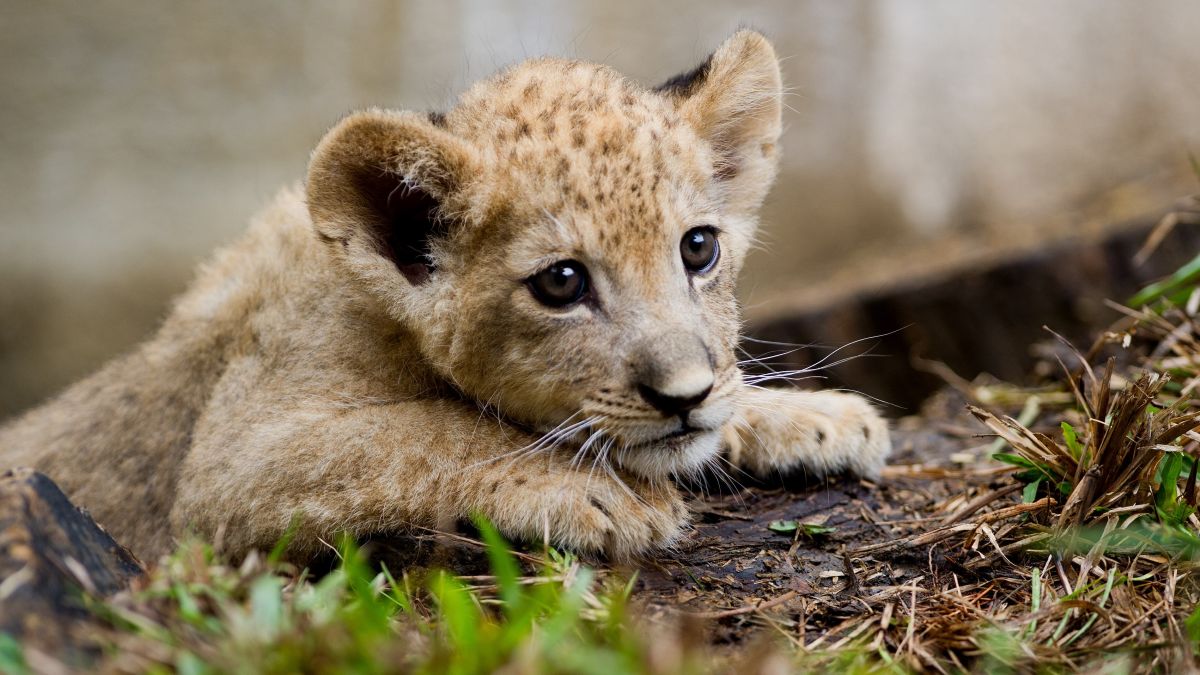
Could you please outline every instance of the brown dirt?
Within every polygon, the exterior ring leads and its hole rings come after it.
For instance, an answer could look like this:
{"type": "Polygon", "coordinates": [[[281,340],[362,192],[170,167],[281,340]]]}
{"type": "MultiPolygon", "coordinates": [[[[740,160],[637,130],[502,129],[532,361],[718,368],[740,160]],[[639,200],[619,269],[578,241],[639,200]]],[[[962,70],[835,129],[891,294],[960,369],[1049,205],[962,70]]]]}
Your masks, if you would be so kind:
{"type": "MultiPolygon", "coordinates": [[[[635,598],[655,613],[685,612],[712,620],[714,642],[741,642],[765,622],[757,606],[771,603],[772,613],[799,636],[833,626],[854,610],[855,599],[927,574],[978,575],[965,567],[981,553],[920,545],[900,546],[905,537],[935,529],[948,514],[947,507],[969,502],[972,498],[1012,484],[1005,472],[955,462],[970,457],[981,459],[989,439],[978,437],[987,430],[965,414],[965,400],[946,391],[927,404],[923,416],[901,419],[893,435],[896,452],[879,485],[845,479],[807,486],[747,487],[734,493],[702,497],[694,503],[699,518],[689,539],[676,551],[656,558],[641,567],[635,598]],[[827,534],[778,533],[769,529],[770,522],[794,520],[835,529],[827,534]],[[891,542],[896,549],[867,556],[859,549],[891,542]]],[[[1020,500],[1017,494],[995,500],[1003,504],[1020,500]]]]}

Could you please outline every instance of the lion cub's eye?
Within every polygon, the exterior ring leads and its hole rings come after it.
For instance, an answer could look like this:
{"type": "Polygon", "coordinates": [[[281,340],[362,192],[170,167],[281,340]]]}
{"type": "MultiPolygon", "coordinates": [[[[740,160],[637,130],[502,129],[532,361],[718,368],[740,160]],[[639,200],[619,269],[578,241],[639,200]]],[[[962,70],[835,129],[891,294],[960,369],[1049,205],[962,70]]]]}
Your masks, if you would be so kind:
{"type": "Polygon", "coordinates": [[[550,307],[562,307],[579,301],[587,294],[589,284],[586,267],[578,261],[568,260],[555,263],[530,277],[527,282],[532,293],[537,300],[550,307]]]}
{"type": "Polygon", "coordinates": [[[684,236],[680,245],[682,259],[685,267],[689,272],[697,274],[706,272],[713,267],[719,256],[719,247],[715,230],[708,226],[692,228],[684,236]]]}

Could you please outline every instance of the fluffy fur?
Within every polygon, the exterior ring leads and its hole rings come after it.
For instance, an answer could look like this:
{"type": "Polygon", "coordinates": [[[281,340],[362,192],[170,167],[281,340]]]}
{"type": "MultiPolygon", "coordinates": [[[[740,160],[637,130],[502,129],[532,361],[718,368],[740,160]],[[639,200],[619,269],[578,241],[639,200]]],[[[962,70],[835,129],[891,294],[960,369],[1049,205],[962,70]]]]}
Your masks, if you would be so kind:
{"type": "Polygon", "coordinates": [[[284,190],[239,241],[206,264],[153,339],[0,431],[3,464],[30,464],[44,471],[142,557],[158,556],[187,528],[220,540],[232,554],[272,545],[297,518],[296,553],[310,553],[339,530],[361,535],[423,526],[444,527],[478,512],[509,536],[624,557],[667,546],[678,538],[689,516],[671,477],[697,471],[727,446],[734,461],[754,473],[851,471],[876,476],[889,449],[886,426],[866,402],[847,394],[767,390],[744,381],[735,356],[739,324],[733,284],[757,226],[757,211],[776,173],[781,104],[780,74],[774,50],[762,35],[745,30],[732,36],[699,68],[654,90],[639,86],[604,66],[549,58],[524,62],[474,86],[444,115],[371,110],[351,115],[330,131],[314,152],[305,186],[284,190]],[[591,292],[584,302],[556,309],[537,302],[526,281],[546,266],[568,258],[582,262],[591,274],[591,292]],[[698,225],[716,228],[721,255],[712,271],[689,275],[680,259],[680,239],[698,225]],[[646,386],[673,396],[712,390],[686,417],[659,413],[638,390],[646,386]]]}

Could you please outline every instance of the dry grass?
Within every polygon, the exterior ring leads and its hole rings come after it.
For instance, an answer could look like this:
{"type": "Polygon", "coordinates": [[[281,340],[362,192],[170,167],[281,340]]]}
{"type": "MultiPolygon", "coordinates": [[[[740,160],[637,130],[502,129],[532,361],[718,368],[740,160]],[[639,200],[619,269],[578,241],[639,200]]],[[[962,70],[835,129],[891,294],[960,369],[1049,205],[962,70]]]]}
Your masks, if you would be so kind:
{"type": "Polygon", "coordinates": [[[1064,670],[1109,668],[1133,672],[1195,670],[1200,642],[1200,519],[1196,519],[1198,453],[1200,441],[1200,321],[1196,320],[1200,293],[1193,285],[1165,284],[1159,292],[1139,298],[1147,304],[1139,309],[1120,308],[1127,317],[1104,335],[1087,356],[1079,354],[1073,371],[1064,366],[1063,388],[1073,394],[1074,406],[1035,423],[974,405],[969,410],[997,436],[1002,447],[993,457],[1012,467],[1012,482],[947,501],[944,518],[894,541],[870,545],[851,552],[863,574],[886,565],[887,558],[902,552],[929,555],[931,574],[857,600],[864,609],[821,637],[819,646],[857,644],[878,653],[881,663],[915,670],[1064,670]],[[1098,371],[1087,364],[1105,351],[1118,352],[1098,371]],[[944,555],[952,564],[933,564],[944,555]]]}

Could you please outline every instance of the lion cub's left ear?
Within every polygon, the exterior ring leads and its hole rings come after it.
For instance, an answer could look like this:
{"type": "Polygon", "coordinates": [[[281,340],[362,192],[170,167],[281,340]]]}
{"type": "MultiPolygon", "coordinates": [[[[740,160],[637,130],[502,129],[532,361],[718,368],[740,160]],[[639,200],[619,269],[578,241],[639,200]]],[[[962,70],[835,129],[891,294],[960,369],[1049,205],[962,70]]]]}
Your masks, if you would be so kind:
{"type": "Polygon", "coordinates": [[[680,113],[707,140],[712,143],[718,154],[714,177],[724,188],[726,207],[732,213],[747,213],[757,210],[775,177],[778,159],[777,144],[781,132],[782,84],[779,63],[771,43],[760,33],[750,30],[741,30],[730,37],[702,64],[693,71],[674,77],[656,89],[674,100],[680,113]]]}

